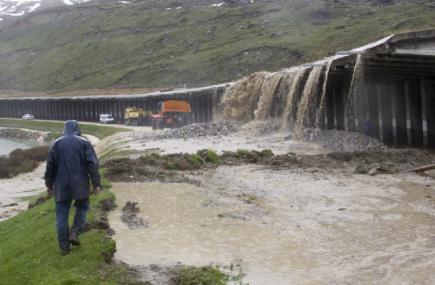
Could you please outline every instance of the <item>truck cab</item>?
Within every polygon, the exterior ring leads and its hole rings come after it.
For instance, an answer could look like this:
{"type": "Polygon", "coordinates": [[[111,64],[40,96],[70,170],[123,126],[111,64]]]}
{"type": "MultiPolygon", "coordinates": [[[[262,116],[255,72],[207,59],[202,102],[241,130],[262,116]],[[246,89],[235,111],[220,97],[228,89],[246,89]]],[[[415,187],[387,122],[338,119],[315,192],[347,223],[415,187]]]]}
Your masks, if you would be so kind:
{"type": "Polygon", "coordinates": [[[161,102],[157,105],[157,110],[154,111],[152,115],[152,129],[162,129],[166,127],[174,128],[181,127],[190,123],[192,117],[190,104],[188,102],[180,100],[169,100],[161,102]]]}

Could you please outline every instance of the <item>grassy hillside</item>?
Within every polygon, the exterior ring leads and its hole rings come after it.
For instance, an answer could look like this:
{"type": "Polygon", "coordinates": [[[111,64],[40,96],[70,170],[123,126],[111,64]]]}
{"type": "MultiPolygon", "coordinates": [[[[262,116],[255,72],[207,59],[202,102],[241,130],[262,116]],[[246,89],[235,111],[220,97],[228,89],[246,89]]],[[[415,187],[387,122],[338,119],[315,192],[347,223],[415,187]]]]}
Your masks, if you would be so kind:
{"type": "MultiPolygon", "coordinates": [[[[17,119],[0,119],[0,127],[11,128],[23,128],[33,130],[43,131],[48,132],[53,132],[53,135],[62,134],[65,122],[59,122],[47,121],[35,120],[29,121],[17,119]]],[[[79,127],[83,134],[88,134],[93,135],[101,139],[115,134],[119,132],[130,131],[129,129],[124,128],[112,127],[94,124],[80,124],[79,127]]]]}
{"type": "Polygon", "coordinates": [[[62,7],[36,12],[17,21],[0,23],[0,89],[55,92],[96,88],[173,87],[182,85],[195,86],[230,81],[258,70],[275,70],[330,55],[338,51],[361,45],[398,31],[428,28],[435,25],[435,9],[430,1],[372,0],[257,0],[250,4],[239,4],[218,6],[209,6],[222,1],[202,0],[136,0],[127,5],[114,1],[93,1],[75,6],[62,7]]]}

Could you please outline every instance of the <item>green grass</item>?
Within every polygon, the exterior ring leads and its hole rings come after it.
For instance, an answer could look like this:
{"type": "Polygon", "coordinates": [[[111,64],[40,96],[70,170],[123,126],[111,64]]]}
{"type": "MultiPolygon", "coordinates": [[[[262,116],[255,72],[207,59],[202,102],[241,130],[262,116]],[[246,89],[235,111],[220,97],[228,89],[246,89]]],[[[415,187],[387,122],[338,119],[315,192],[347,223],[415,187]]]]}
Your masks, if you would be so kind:
{"type": "MultiPolygon", "coordinates": [[[[0,127],[17,128],[24,128],[26,129],[42,131],[58,133],[62,133],[64,127],[64,123],[62,122],[45,121],[35,120],[30,121],[26,120],[14,119],[0,119],[0,127]]],[[[79,126],[82,133],[87,134],[93,135],[101,139],[110,136],[119,132],[130,131],[129,129],[112,127],[90,124],[82,124],[81,125],[79,121],[79,126]]]]}
{"type": "MultiPolygon", "coordinates": [[[[0,223],[0,285],[17,284],[119,284],[128,279],[126,268],[105,263],[105,258],[113,253],[115,249],[115,242],[102,230],[93,229],[81,235],[82,247],[75,249],[67,256],[59,256],[55,227],[55,216],[54,201],[51,199],[46,202],[29,210],[20,213],[12,218],[0,223]]],[[[98,196],[91,196],[91,208],[87,219],[91,224],[101,218],[103,213],[98,203],[105,199],[114,199],[113,194],[107,191],[103,191],[98,196]]]]}
{"type": "Polygon", "coordinates": [[[195,86],[231,81],[258,70],[272,71],[321,58],[339,51],[362,45],[396,32],[435,27],[435,9],[429,7],[430,1],[412,1],[392,0],[388,5],[373,4],[377,1],[278,0],[258,1],[249,5],[209,8],[210,2],[168,0],[164,1],[135,1],[128,5],[118,5],[93,1],[80,4],[81,8],[67,7],[31,14],[20,21],[9,24],[4,20],[0,25],[0,38],[4,40],[0,46],[0,89],[9,89],[53,92],[94,88],[153,87],[195,86]],[[182,9],[165,10],[181,5],[182,9]]]}
{"type": "Polygon", "coordinates": [[[202,267],[186,267],[181,269],[177,276],[175,280],[175,285],[225,285],[229,278],[226,274],[222,272],[217,268],[210,266],[206,266],[202,267]]]}

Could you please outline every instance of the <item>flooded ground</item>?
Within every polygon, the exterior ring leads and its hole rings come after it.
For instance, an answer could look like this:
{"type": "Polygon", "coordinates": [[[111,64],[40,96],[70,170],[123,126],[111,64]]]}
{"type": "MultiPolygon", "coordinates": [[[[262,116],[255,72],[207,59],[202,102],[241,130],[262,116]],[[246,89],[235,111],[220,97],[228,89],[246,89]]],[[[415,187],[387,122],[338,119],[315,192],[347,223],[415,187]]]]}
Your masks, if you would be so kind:
{"type": "Polygon", "coordinates": [[[4,220],[13,216],[19,212],[27,209],[28,203],[27,198],[45,191],[45,187],[43,177],[45,169],[45,163],[40,164],[33,172],[21,174],[13,178],[7,179],[0,179],[0,221],[4,220]]]}
{"type": "Polygon", "coordinates": [[[141,210],[139,215],[148,223],[148,227],[132,230],[120,220],[121,208],[110,214],[109,220],[116,233],[113,238],[117,241],[116,259],[137,266],[154,264],[169,265],[179,262],[188,265],[207,265],[211,263],[221,265],[240,264],[246,275],[242,281],[252,284],[435,284],[435,244],[435,187],[432,178],[414,175],[390,175],[372,176],[351,174],[344,170],[329,171],[289,170],[273,170],[258,166],[219,167],[203,176],[201,187],[184,184],[115,184],[113,190],[117,197],[117,204],[122,206],[128,201],[137,201],[141,210]]]}
{"type": "Polygon", "coordinates": [[[0,155],[7,155],[13,150],[18,148],[25,149],[29,148],[35,145],[35,143],[31,143],[26,141],[15,140],[11,140],[2,138],[0,138],[0,155]]]}

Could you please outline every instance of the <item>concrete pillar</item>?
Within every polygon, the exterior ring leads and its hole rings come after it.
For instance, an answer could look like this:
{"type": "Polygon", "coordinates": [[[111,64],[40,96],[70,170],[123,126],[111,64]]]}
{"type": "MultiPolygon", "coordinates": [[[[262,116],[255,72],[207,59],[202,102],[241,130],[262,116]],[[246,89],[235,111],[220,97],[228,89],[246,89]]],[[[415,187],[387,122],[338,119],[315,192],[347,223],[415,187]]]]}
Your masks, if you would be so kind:
{"type": "Polygon", "coordinates": [[[400,145],[404,145],[407,144],[407,126],[406,110],[405,89],[405,85],[403,81],[395,81],[394,83],[392,95],[393,96],[394,110],[393,115],[395,120],[396,138],[395,142],[400,145]]]}
{"type": "Polygon", "coordinates": [[[389,94],[390,92],[391,103],[392,123],[392,129],[393,141],[396,146],[398,142],[397,122],[397,109],[395,97],[396,97],[396,93],[394,88],[395,84],[394,82],[388,87],[390,87],[389,94]]]}
{"type": "Polygon", "coordinates": [[[408,145],[412,145],[413,141],[412,140],[412,130],[411,119],[410,100],[410,86],[409,81],[405,81],[404,84],[405,107],[406,120],[407,140],[408,145]]]}
{"type": "Polygon", "coordinates": [[[410,103],[409,108],[410,106],[411,129],[412,137],[412,141],[413,145],[423,145],[423,134],[422,113],[421,94],[420,90],[421,86],[419,80],[411,80],[410,83],[409,93],[410,103]]]}
{"type": "Polygon", "coordinates": [[[426,90],[426,114],[428,134],[428,145],[431,147],[435,147],[435,111],[431,111],[431,110],[435,110],[435,81],[427,81],[426,90]]]}
{"type": "Polygon", "coordinates": [[[381,104],[382,104],[381,96],[382,92],[381,85],[379,84],[376,85],[376,89],[378,112],[378,122],[379,136],[379,140],[384,141],[383,132],[383,120],[381,104]]]}
{"type": "Polygon", "coordinates": [[[367,92],[367,119],[365,123],[364,129],[364,133],[369,136],[379,138],[380,131],[379,130],[379,110],[377,88],[375,82],[371,81],[368,81],[366,86],[367,92]]]}
{"type": "Polygon", "coordinates": [[[428,133],[427,114],[427,96],[426,83],[425,79],[421,78],[420,81],[420,85],[421,105],[422,127],[423,135],[423,145],[427,147],[429,143],[428,138],[428,133]]]}

